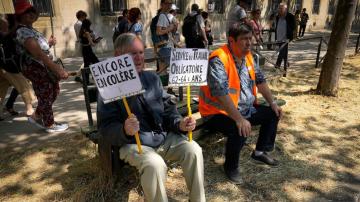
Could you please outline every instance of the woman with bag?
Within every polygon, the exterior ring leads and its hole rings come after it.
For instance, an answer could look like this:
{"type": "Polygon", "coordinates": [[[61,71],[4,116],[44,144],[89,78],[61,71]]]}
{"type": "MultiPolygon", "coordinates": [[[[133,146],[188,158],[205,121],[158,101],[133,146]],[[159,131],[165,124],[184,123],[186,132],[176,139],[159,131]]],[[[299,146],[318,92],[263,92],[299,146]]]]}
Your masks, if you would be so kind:
{"type": "MultiPolygon", "coordinates": [[[[94,33],[91,29],[91,21],[88,19],[84,19],[86,20],[83,20],[81,28],[79,34],[80,42],[82,46],[82,57],[83,55],[84,68],[88,68],[92,64],[98,63],[99,61],[97,57],[94,53],[92,47],[93,46],[99,41],[95,39],[95,35],[94,33]]],[[[89,84],[89,74],[86,74],[86,77],[84,83],[85,81],[88,86],[89,84]]],[[[102,38],[97,38],[100,39],[102,38]]]]}
{"type": "Polygon", "coordinates": [[[208,46],[213,45],[213,38],[211,28],[211,21],[210,21],[208,12],[204,11],[202,11],[201,14],[204,20],[205,28],[206,38],[207,36],[208,42],[208,46]]]}
{"type": "Polygon", "coordinates": [[[256,48],[260,48],[261,51],[263,49],[262,45],[263,41],[262,36],[262,32],[263,28],[260,21],[261,14],[261,10],[260,9],[256,9],[251,12],[252,16],[252,20],[250,20],[250,24],[253,29],[253,44],[257,45],[256,46],[256,48]]]}
{"type": "Polygon", "coordinates": [[[55,122],[53,114],[52,106],[56,99],[60,91],[59,82],[62,79],[67,79],[69,75],[62,67],[52,61],[52,56],[50,52],[50,47],[56,43],[56,40],[52,35],[48,42],[42,34],[33,28],[33,24],[38,18],[39,14],[35,8],[30,3],[25,0],[17,0],[15,4],[15,13],[19,26],[16,32],[16,39],[19,46],[18,48],[20,53],[24,56],[22,62],[22,74],[31,81],[38,100],[38,105],[35,112],[27,120],[50,133],[51,132],[57,132],[64,131],[68,128],[68,124],[55,122]]]}
{"type": "Polygon", "coordinates": [[[142,36],[143,26],[140,22],[141,18],[141,12],[139,8],[135,7],[136,8],[132,8],[129,10],[128,19],[129,23],[128,24],[128,32],[133,33],[141,40],[142,40],[142,36]]]}

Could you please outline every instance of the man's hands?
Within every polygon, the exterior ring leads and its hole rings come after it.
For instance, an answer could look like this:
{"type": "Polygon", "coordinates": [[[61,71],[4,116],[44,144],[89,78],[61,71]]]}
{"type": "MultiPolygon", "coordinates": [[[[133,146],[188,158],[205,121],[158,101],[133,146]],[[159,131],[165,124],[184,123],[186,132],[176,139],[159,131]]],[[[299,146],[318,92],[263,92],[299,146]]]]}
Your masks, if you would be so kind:
{"type": "MultiPolygon", "coordinates": [[[[126,135],[130,136],[134,136],[140,129],[140,125],[138,120],[134,114],[131,114],[125,121],[124,128],[126,135]]],[[[180,130],[186,132],[194,130],[196,126],[196,122],[194,118],[192,117],[185,117],[180,121],[179,126],[180,130]]]]}
{"type": "Polygon", "coordinates": [[[192,131],[194,130],[196,126],[196,122],[194,118],[192,117],[186,117],[182,119],[179,124],[179,127],[181,131],[185,131],[187,132],[192,131]]]}
{"type": "Polygon", "coordinates": [[[251,134],[251,125],[249,121],[243,118],[240,119],[240,120],[236,122],[236,126],[238,127],[239,135],[246,137],[250,136],[251,134]]]}
{"type": "Polygon", "coordinates": [[[134,114],[131,114],[125,121],[124,128],[126,135],[130,136],[134,136],[139,130],[140,129],[140,125],[139,122],[134,114]]]}
{"type": "Polygon", "coordinates": [[[270,105],[273,111],[276,113],[277,117],[279,117],[279,119],[281,119],[283,115],[282,108],[277,105],[276,102],[272,102],[270,105]]]}

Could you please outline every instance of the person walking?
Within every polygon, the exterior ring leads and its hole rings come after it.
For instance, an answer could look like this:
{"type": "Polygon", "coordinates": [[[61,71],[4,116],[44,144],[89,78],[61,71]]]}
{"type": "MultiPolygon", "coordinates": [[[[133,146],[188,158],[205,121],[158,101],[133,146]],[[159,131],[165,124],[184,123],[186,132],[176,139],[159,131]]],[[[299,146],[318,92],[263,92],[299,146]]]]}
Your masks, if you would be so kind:
{"type": "Polygon", "coordinates": [[[171,8],[168,15],[169,20],[175,27],[174,32],[173,30],[172,35],[170,39],[171,40],[173,40],[174,46],[176,48],[181,48],[180,34],[178,30],[179,30],[178,27],[180,23],[177,18],[177,11],[178,9],[176,5],[174,4],[172,4],[171,8]]]}
{"type": "Polygon", "coordinates": [[[125,33],[128,31],[128,22],[129,24],[128,18],[128,14],[129,10],[128,9],[124,9],[121,16],[118,17],[116,26],[115,26],[113,31],[114,31],[112,38],[113,42],[114,43],[116,39],[120,34],[125,33]]]}
{"type": "Polygon", "coordinates": [[[128,25],[127,32],[133,33],[140,39],[142,39],[143,26],[140,22],[141,18],[141,13],[140,9],[135,7],[130,9],[128,15],[128,21],[129,21],[128,25]]]}
{"type": "Polygon", "coordinates": [[[233,24],[243,22],[248,23],[248,17],[246,11],[250,6],[251,0],[249,3],[249,0],[236,0],[236,5],[228,12],[226,26],[226,32],[227,34],[229,29],[233,24]]]}
{"type": "MultiPolygon", "coordinates": [[[[76,16],[77,20],[74,25],[74,30],[76,37],[75,50],[77,54],[78,55],[82,55],[82,47],[80,41],[80,37],[79,35],[82,24],[82,21],[86,19],[87,17],[87,13],[84,11],[80,10],[76,12],[76,16]]],[[[83,66],[82,64],[81,67],[79,69],[77,74],[74,79],[77,82],[82,82],[81,75],[81,69],[83,66]]]]}
{"type": "Polygon", "coordinates": [[[261,10],[260,9],[256,9],[251,12],[252,16],[252,19],[250,20],[250,24],[253,29],[253,44],[254,44],[261,49],[263,49],[262,45],[263,41],[262,36],[262,30],[263,28],[260,21],[261,14],[261,10]]]}
{"type": "Polygon", "coordinates": [[[300,16],[301,20],[300,22],[299,37],[303,37],[305,32],[306,26],[309,19],[309,17],[307,13],[306,12],[306,8],[303,8],[303,9],[300,16]]]}
{"type": "Polygon", "coordinates": [[[204,20],[205,29],[206,37],[208,41],[208,46],[213,45],[213,39],[211,27],[211,23],[212,23],[210,19],[209,20],[209,16],[208,12],[204,11],[202,11],[201,14],[204,20]]]}
{"type": "MultiPolygon", "coordinates": [[[[84,68],[88,68],[92,64],[98,63],[99,61],[97,57],[94,53],[92,47],[93,45],[94,47],[96,43],[94,33],[91,28],[91,22],[89,19],[85,19],[82,23],[82,25],[79,34],[80,42],[82,46],[82,53],[84,65],[84,68]]],[[[86,81],[82,81],[87,83],[85,84],[87,85],[91,84],[90,83],[89,78],[89,74],[86,74],[86,81]]]]}
{"type": "Polygon", "coordinates": [[[2,115],[2,111],[7,111],[10,115],[15,116],[19,114],[18,112],[14,110],[14,105],[15,101],[19,94],[20,94],[25,104],[26,109],[25,113],[28,117],[34,112],[32,104],[35,99],[31,84],[29,82],[22,74],[19,66],[15,60],[18,60],[16,50],[16,43],[15,39],[16,25],[15,15],[11,14],[7,14],[5,18],[0,18],[0,34],[1,54],[1,59],[8,60],[5,63],[1,62],[0,71],[0,120],[3,120],[2,115]],[[2,105],[5,99],[6,93],[10,86],[14,86],[6,103],[3,109],[2,105]],[[8,61],[11,57],[12,61],[8,61]]]}
{"type": "Polygon", "coordinates": [[[295,15],[295,25],[294,34],[293,38],[296,39],[298,39],[298,36],[299,28],[301,20],[300,15],[300,10],[296,10],[295,15]]]}
{"type": "Polygon", "coordinates": [[[293,34],[295,27],[295,19],[294,15],[293,15],[287,11],[287,6],[288,5],[281,3],[279,7],[278,14],[276,18],[275,39],[279,44],[280,49],[279,52],[275,68],[280,68],[282,61],[284,62],[284,71],[283,76],[286,77],[287,69],[289,65],[288,60],[288,44],[293,38],[294,34],[293,34]]]}
{"type": "Polygon", "coordinates": [[[57,132],[64,131],[69,128],[67,123],[61,123],[54,121],[54,118],[52,106],[56,99],[60,91],[59,81],[62,79],[67,79],[69,75],[62,67],[52,61],[52,56],[50,52],[50,47],[56,44],[56,40],[52,35],[48,41],[40,32],[33,28],[33,24],[37,21],[39,14],[37,10],[26,0],[17,0],[15,3],[15,13],[20,27],[16,30],[16,39],[19,46],[19,51],[26,56],[22,64],[22,72],[26,78],[27,78],[31,81],[38,100],[38,104],[34,113],[28,118],[29,122],[34,124],[48,132],[57,132]]]}
{"type": "Polygon", "coordinates": [[[192,4],[191,8],[191,12],[185,17],[183,25],[183,34],[185,38],[186,49],[187,48],[203,48],[207,47],[208,43],[208,41],[205,30],[205,24],[198,5],[196,4],[192,4]]]}
{"type": "MultiPolygon", "coordinates": [[[[171,49],[175,47],[174,41],[172,39],[172,33],[178,28],[169,20],[169,11],[171,10],[172,0],[160,0],[160,8],[158,12],[158,19],[156,25],[156,33],[157,37],[161,39],[158,43],[154,45],[160,60],[159,61],[159,67],[157,70],[157,72],[160,76],[164,82],[164,84],[167,84],[168,74],[167,70],[170,65],[170,61],[171,49]]],[[[175,95],[172,87],[168,87],[167,93],[175,95]]]]}

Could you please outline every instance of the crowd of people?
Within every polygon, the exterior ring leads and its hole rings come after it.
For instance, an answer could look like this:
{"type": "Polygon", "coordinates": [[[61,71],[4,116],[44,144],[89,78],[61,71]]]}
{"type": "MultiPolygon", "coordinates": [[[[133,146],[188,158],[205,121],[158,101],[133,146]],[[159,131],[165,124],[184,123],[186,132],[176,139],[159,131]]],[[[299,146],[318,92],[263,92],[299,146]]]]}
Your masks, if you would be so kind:
{"type": "MultiPolygon", "coordinates": [[[[170,60],[171,49],[182,47],[179,31],[182,28],[186,48],[206,48],[213,43],[211,24],[208,13],[201,10],[197,4],[192,4],[190,13],[185,17],[181,28],[177,14],[177,8],[171,0],[161,0],[159,8],[150,25],[154,50],[160,60],[159,68],[154,72],[144,70],[144,50],[143,35],[144,27],[141,23],[141,10],[137,8],[125,9],[113,30],[114,55],[117,56],[128,53],[132,56],[143,87],[146,89],[145,93],[130,97],[128,101],[134,113],[128,116],[125,107],[121,100],[105,104],[98,95],[97,116],[98,131],[101,135],[113,137],[113,145],[120,146],[120,159],[137,168],[140,174],[140,180],[147,201],[167,201],[165,185],[167,167],[164,159],[180,162],[189,192],[190,201],[205,201],[203,156],[201,148],[195,141],[188,141],[186,133],[195,129],[196,121],[191,117],[181,117],[174,101],[171,88],[164,90],[162,75],[166,75],[170,60]],[[134,134],[139,133],[144,153],[138,155],[134,134]]],[[[275,167],[280,163],[271,155],[275,142],[278,123],[282,116],[282,110],[276,103],[266,82],[264,74],[254,59],[251,50],[254,46],[261,50],[264,42],[262,36],[261,9],[251,10],[251,17],[247,12],[249,6],[247,1],[237,0],[237,4],[227,15],[226,35],[227,43],[211,53],[209,60],[207,85],[200,88],[199,95],[199,111],[210,130],[219,131],[226,136],[224,172],[228,179],[235,184],[242,184],[242,179],[239,167],[240,152],[255,125],[260,125],[259,137],[255,149],[251,155],[254,160],[275,167]],[[257,92],[262,94],[269,106],[257,105],[257,92]]],[[[16,51],[22,58],[17,68],[0,67],[0,93],[1,109],[8,87],[14,86],[5,108],[12,115],[17,115],[12,105],[19,93],[25,104],[28,121],[48,132],[57,132],[67,130],[68,124],[55,121],[52,106],[60,92],[59,81],[69,77],[69,73],[53,61],[50,49],[56,42],[54,35],[47,39],[32,26],[39,16],[37,11],[27,0],[17,0],[15,4],[15,15],[10,15],[0,21],[1,29],[1,37],[13,36],[16,43],[16,51]],[[34,111],[32,106],[34,99],[33,92],[37,97],[37,105],[34,111]]],[[[280,49],[276,65],[278,69],[283,61],[286,77],[288,46],[288,42],[303,35],[309,17],[304,9],[294,15],[288,12],[285,4],[280,4],[278,14],[274,19],[275,38],[280,49]]],[[[85,68],[99,61],[92,47],[102,39],[94,34],[86,12],[80,10],[76,14],[77,21],[74,25],[77,49],[82,55],[85,68]]],[[[84,81],[79,77],[74,78],[79,82],[89,82],[89,74],[84,81]]]]}

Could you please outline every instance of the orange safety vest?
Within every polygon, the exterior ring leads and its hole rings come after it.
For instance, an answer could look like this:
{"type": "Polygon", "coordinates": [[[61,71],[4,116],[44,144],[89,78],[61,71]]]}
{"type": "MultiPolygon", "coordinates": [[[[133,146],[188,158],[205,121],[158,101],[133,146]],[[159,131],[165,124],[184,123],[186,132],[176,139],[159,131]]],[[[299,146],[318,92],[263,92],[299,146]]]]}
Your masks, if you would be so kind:
{"type": "MultiPolygon", "coordinates": [[[[234,59],[227,45],[225,45],[211,53],[210,58],[218,57],[223,63],[228,77],[229,89],[229,95],[235,106],[237,108],[240,96],[241,88],[241,84],[238,72],[235,63],[234,59]]],[[[200,86],[199,103],[199,109],[201,116],[205,116],[217,114],[223,114],[227,115],[227,113],[224,109],[219,102],[216,97],[211,96],[210,90],[208,86],[200,86]]],[[[254,60],[250,51],[245,57],[246,65],[248,69],[250,77],[254,82],[253,90],[253,94],[255,97],[255,105],[256,101],[256,95],[257,91],[255,81],[255,75],[254,60]]]]}

